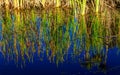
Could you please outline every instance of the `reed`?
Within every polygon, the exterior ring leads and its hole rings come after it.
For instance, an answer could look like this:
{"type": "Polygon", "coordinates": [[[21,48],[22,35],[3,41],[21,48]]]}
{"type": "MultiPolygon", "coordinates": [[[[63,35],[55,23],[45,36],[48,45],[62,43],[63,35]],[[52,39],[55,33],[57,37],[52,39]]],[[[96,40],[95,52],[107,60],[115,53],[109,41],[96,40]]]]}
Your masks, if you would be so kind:
{"type": "Polygon", "coordinates": [[[80,9],[81,13],[81,15],[85,15],[86,8],[86,4],[87,0],[79,0],[80,9]]]}
{"type": "Polygon", "coordinates": [[[60,0],[56,0],[56,7],[58,7],[62,4],[60,4],[60,0]]]}
{"type": "Polygon", "coordinates": [[[99,5],[100,1],[101,0],[95,0],[95,12],[98,13],[99,12],[99,8],[100,4],[99,5]]]}
{"type": "Polygon", "coordinates": [[[42,0],[41,2],[44,7],[45,7],[45,4],[46,0],[42,0]]]}
{"type": "Polygon", "coordinates": [[[14,2],[13,1],[14,7],[15,9],[19,9],[19,1],[17,0],[13,0],[14,2]]]}
{"type": "MultiPolygon", "coordinates": [[[[116,31],[117,31],[118,35],[117,40],[117,47],[120,48],[120,17],[116,17],[116,22],[115,22],[117,26],[118,27],[116,31]]],[[[117,16],[118,16],[118,15],[117,14],[117,16]]]]}
{"type": "Polygon", "coordinates": [[[25,0],[20,0],[19,3],[20,1],[19,6],[22,10],[23,6],[23,1],[25,0]]]}
{"type": "MultiPolygon", "coordinates": [[[[42,5],[44,8],[48,8],[48,6],[51,10],[53,7],[60,7],[60,6],[65,8],[63,9],[67,9],[69,7],[73,8],[75,11],[76,7],[77,9],[80,8],[80,9],[79,12],[80,10],[81,15],[85,15],[86,12],[92,12],[92,10],[87,11],[87,10],[89,6],[89,10],[90,9],[96,10],[95,11],[97,14],[99,12],[101,8],[105,8],[102,6],[100,5],[107,5],[107,3],[110,3],[110,0],[104,1],[106,2],[101,3],[102,1],[103,0],[99,1],[101,0],[64,0],[66,1],[62,0],[51,0],[53,1],[49,0],[50,1],[44,0],[7,0],[3,1],[0,1],[2,5],[4,1],[5,2],[5,6],[8,10],[9,9],[10,3],[11,2],[15,9],[25,9],[26,7],[29,8],[33,7],[36,8],[41,8],[42,5]],[[92,6],[94,4],[94,7],[91,8],[91,4],[92,6]],[[61,2],[65,3],[63,4],[63,6],[61,2]],[[92,1],[94,2],[92,3],[91,1],[92,1]],[[78,3],[79,6],[77,6],[78,3]]],[[[120,1],[118,0],[114,0],[116,1],[111,1],[114,3],[110,5],[112,6],[108,6],[110,7],[114,6],[115,10],[119,5],[120,1]]],[[[104,7],[106,8],[107,8],[109,7],[104,7]]]]}
{"type": "Polygon", "coordinates": [[[69,2],[72,8],[73,7],[74,7],[75,2],[73,1],[75,0],[70,0],[70,2],[69,2]]]}
{"type": "Polygon", "coordinates": [[[99,37],[103,36],[104,29],[103,25],[100,24],[102,24],[100,20],[99,15],[97,15],[93,17],[92,22],[92,33],[91,31],[92,37],[92,46],[94,50],[95,48],[96,52],[100,53],[101,49],[102,51],[103,45],[103,39],[99,37]]]}

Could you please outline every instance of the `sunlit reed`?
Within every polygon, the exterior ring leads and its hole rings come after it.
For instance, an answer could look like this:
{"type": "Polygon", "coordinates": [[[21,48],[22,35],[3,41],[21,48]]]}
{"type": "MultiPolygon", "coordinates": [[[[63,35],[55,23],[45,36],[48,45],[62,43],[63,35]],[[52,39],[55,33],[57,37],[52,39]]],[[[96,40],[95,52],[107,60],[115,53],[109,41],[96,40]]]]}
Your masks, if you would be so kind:
{"type": "Polygon", "coordinates": [[[95,10],[97,14],[99,12],[99,8],[100,4],[99,5],[100,1],[99,3],[100,0],[95,0],[95,7],[96,5],[95,10]]]}
{"type": "Polygon", "coordinates": [[[79,0],[80,8],[81,15],[85,15],[86,8],[86,4],[87,0],[79,0]]]}

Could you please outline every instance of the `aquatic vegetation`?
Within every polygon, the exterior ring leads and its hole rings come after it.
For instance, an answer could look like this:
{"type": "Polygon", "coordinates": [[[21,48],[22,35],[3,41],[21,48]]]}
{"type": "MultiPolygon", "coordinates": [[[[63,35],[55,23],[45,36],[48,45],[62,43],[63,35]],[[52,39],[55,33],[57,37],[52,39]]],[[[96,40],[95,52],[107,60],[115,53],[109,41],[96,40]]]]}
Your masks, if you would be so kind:
{"type": "Polygon", "coordinates": [[[81,11],[81,15],[85,15],[86,5],[87,0],[80,0],[79,2],[81,11]]]}
{"type": "MultiPolygon", "coordinates": [[[[112,8],[110,9],[115,8],[116,10],[119,6],[119,2],[120,4],[119,0],[112,0],[114,1],[109,0],[103,1],[105,0],[51,0],[53,1],[47,0],[9,0],[11,1],[7,0],[3,1],[1,0],[1,5],[0,3],[1,7],[0,8],[4,8],[4,7],[11,10],[12,9],[23,10],[24,8],[24,10],[28,9],[32,9],[36,8],[37,10],[41,9],[40,10],[42,9],[43,11],[43,7],[45,9],[52,9],[56,7],[62,8],[66,9],[71,8],[75,10],[75,9],[79,9],[79,11],[83,16],[87,11],[88,13],[88,9],[94,9],[96,13],[97,12],[100,12],[103,7],[108,8],[112,8]],[[112,5],[109,5],[110,4],[112,5]]],[[[91,13],[91,10],[90,11],[91,13]]]]}
{"type": "MultiPolygon", "coordinates": [[[[89,3],[89,0],[67,0],[62,3],[62,1],[60,0],[53,1],[54,3],[45,0],[31,1],[31,2],[24,0],[12,0],[15,10],[8,9],[2,10],[0,12],[0,51],[3,55],[4,57],[8,59],[8,61],[13,60],[14,60],[16,64],[19,63],[24,66],[27,61],[32,62],[36,59],[35,56],[37,56],[41,62],[45,58],[51,62],[53,62],[59,65],[59,63],[65,62],[66,60],[73,59],[78,59],[75,61],[78,61],[89,69],[93,66],[96,66],[92,63],[100,63],[98,64],[99,66],[102,61],[103,64],[103,61],[107,60],[107,55],[106,57],[108,50],[113,47],[112,46],[117,44],[117,47],[119,47],[120,41],[120,36],[119,38],[120,30],[120,19],[118,15],[119,10],[118,12],[115,8],[110,8],[107,4],[103,4],[103,6],[102,5],[101,0],[94,0],[89,3]],[[40,4],[35,4],[40,2],[44,9],[40,10],[38,9],[39,5],[40,4]],[[114,37],[116,39],[117,37],[117,41],[114,41],[114,37]],[[101,8],[104,6],[105,6],[105,8],[101,8]],[[93,1],[93,6],[92,7],[92,3],[93,1]],[[23,9],[26,8],[28,9],[23,9]],[[115,44],[110,44],[113,43],[115,44]]],[[[6,5],[9,5],[9,1],[5,0],[6,5]]]]}
{"type": "Polygon", "coordinates": [[[116,26],[118,27],[116,31],[117,31],[118,34],[117,39],[117,44],[119,48],[120,40],[120,35],[119,37],[120,33],[120,18],[116,18],[116,26]]]}
{"type": "Polygon", "coordinates": [[[104,29],[103,25],[101,25],[99,18],[99,16],[97,14],[94,18],[93,16],[92,26],[92,30],[91,34],[92,38],[92,44],[93,48],[94,48],[99,51],[102,50],[103,46],[103,39],[99,38],[100,37],[105,35],[103,35],[104,29]]]}
{"type": "Polygon", "coordinates": [[[19,0],[14,0],[13,4],[14,2],[14,6],[15,10],[17,7],[19,10],[19,0]]]}
{"type": "Polygon", "coordinates": [[[60,5],[60,0],[56,0],[56,7],[59,7],[60,5]]]}
{"type": "Polygon", "coordinates": [[[99,4],[100,6],[99,2],[100,4],[100,0],[95,0],[96,12],[97,14],[99,10],[99,4]]]}

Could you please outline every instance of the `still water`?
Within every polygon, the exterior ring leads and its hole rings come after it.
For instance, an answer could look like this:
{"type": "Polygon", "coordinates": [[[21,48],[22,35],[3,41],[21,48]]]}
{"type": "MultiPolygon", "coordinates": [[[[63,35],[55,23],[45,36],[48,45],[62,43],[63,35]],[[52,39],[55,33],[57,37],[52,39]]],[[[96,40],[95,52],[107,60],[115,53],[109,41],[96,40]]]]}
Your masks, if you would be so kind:
{"type": "Polygon", "coordinates": [[[111,12],[106,12],[102,14],[94,14],[94,15],[90,13],[87,15],[83,16],[79,15],[79,13],[76,14],[73,10],[61,9],[53,9],[55,10],[33,11],[35,10],[17,11],[4,11],[0,12],[0,75],[97,75],[108,75],[119,74],[120,64],[120,19],[119,15],[115,14],[111,12]]]}

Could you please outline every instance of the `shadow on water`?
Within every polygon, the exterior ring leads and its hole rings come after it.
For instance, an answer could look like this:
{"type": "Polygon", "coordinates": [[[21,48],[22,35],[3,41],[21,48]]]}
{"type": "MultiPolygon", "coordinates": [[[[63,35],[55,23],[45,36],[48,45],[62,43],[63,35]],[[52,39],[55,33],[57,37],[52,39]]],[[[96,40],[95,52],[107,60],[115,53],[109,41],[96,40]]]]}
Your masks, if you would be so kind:
{"type": "Polygon", "coordinates": [[[46,10],[41,12],[41,14],[33,10],[28,10],[21,12],[13,11],[11,12],[6,10],[6,11],[1,12],[0,21],[0,58],[1,62],[0,65],[4,65],[0,68],[1,70],[1,74],[8,74],[9,72],[12,74],[19,72],[21,75],[23,71],[27,74],[37,73],[44,74],[49,74],[66,75],[97,74],[107,74],[114,73],[118,72],[119,66],[120,64],[117,62],[120,62],[118,56],[120,56],[119,51],[120,39],[119,34],[120,36],[120,19],[117,14],[112,14],[112,12],[106,12],[102,14],[97,14],[93,15],[91,14],[83,16],[79,15],[76,18],[76,14],[72,10],[58,9],[60,8],[53,10],[46,10]],[[5,73],[4,70],[8,71],[8,73],[5,73]],[[47,71],[48,73],[44,72],[47,71]]]}

